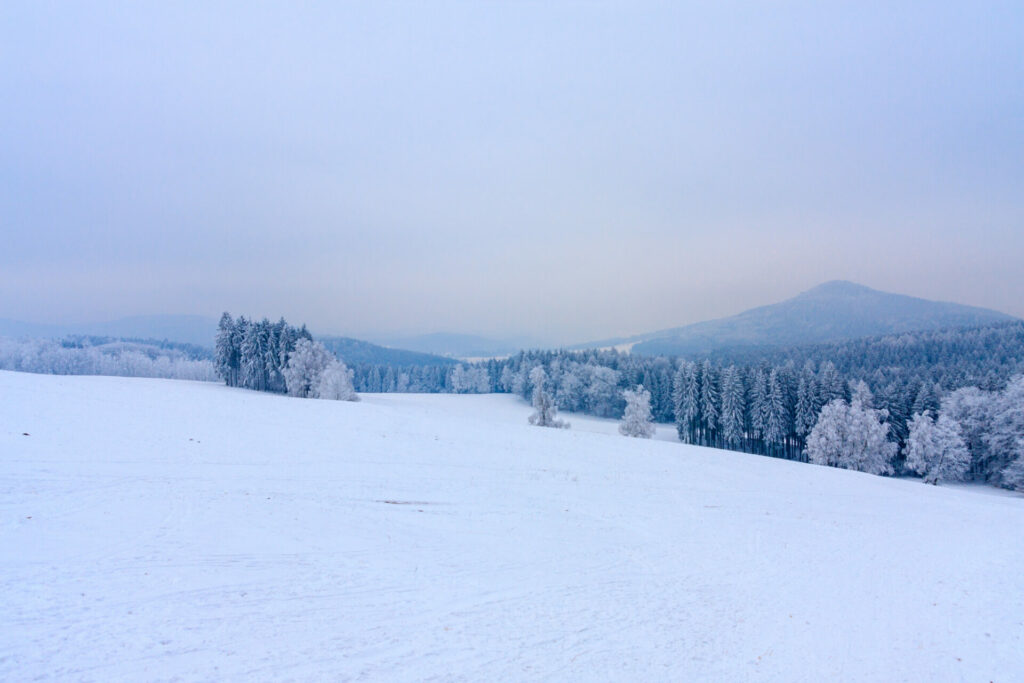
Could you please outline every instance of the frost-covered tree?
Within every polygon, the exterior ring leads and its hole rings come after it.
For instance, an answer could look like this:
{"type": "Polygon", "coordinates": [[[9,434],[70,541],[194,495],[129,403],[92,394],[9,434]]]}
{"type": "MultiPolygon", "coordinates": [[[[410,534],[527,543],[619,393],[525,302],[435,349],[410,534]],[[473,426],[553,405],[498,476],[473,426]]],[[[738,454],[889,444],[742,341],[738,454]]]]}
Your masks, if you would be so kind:
{"type": "Polygon", "coordinates": [[[301,397],[312,397],[319,384],[324,370],[337,359],[320,343],[301,338],[296,344],[295,349],[289,356],[288,363],[283,372],[287,387],[287,392],[290,396],[301,397]]]}
{"type": "Polygon", "coordinates": [[[240,351],[234,321],[228,312],[224,312],[219,322],[215,340],[215,349],[214,364],[218,375],[225,381],[228,386],[238,386],[238,378],[240,351]]]}
{"type": "Polygon", "coordinates": [[[1003,478],[1007,468],[1024,454],[1024,375],[1018,375],[1011,379],[995,401],[992,410],[991,427],[986,439],[991,456],[989,466],[996,474],[990,479],[997,483],[1006,484],[1003,478]]]}
{"type": "Polygon", "coordinates": [[[1002,471],[1003,486],[1017,490],[1024,491],[1024,440],[1020,440],[1017,445],[1018,457],[1002,471]]]}
{"type": "Polygon", "coordinates": [[[862,379],[852,383],[850,389],[851,399],[851,403],[856,403],[866,408],[873,408],[874,397],[866,383],[862,379]]]}
{"type": "Polygon", "coordinates": [[[450,376],[449,383],[452,393],[470,393],[474,392],[475,388],[470,369],[462,363],[453,367],[450,376]]]}
{"type": "Polygon", "coordinates": [[[939,411],[942,392],[940,387],[936,384],[931,382],[923,382],[914,401],[912,408],[912,414],[918,414],[928,412],[934,415],[939,411]]]}
{"type": "Polygon", "coordinates": [[[619,426],[619,431],[622,435],[641,438],[651,438],[655,432],[655,427],[651,420],[651,395],[649,391],[644,389],[643,385],[639,385],[636,390],[624,390],[623,395],[626,404],[623,416],[619,426]]]}
{"type": "Polygon", "coordinates": [[[751,435],[756,442],[754,450],[760,452],[766,431],[768,411],[768,387],[767,378],[763,369],[759,368],[752,373],[750,380],[748,410],[751,435]]]}
{"type": "Polygon", "coordinates": [[[800,378],[797,391],[795,414],[795,433],[801,442],[805,442],[807,436],[813,427],[817,419],[818,408],[816,404],[817,389],[813,374],[805,371],[800,378]]]}
{"type": "Polygon", "coordinates": [[[315,398],[333,400],[358,401],[359,398],[353,387],[353,371],[347,367],[345,363],[339,360],[333,360],[323,369],[313,394],[315,398]]]}
{"type": "Polygon", "coordinates": [[[702,435],[701,441],[703,445],[717,446],[719,414],[719,396],[717,372],[709,360],[705,360],[701,369],[701,391],[700,404],[701,418],[700,422],[702,435]]]}
{"type": "Polygon", "coordinates": [[[722,373],[721,386],[721,411],[720,420],[722,441],[728,448],[736,448],[742,441],[744,434],[744,427],[745,393],[741,376],[735,366],[730,366],[722,373]]]}
{"type": "Polygon", "coordinates": [[[845,399],[845,383],[835,366],[831,361],[826,361],[821,366],[818,379],[819,397],[819,404],[823,406],[834,400],[841,398],[845,399]]]}
{"type": "Polygon", "coordinates": [[[556,394],[556,403],[560,409],[568,411],[576,411],[581,410],[583,405],[585,384],[580,363],[572,363],[563,373],[556,394]]]}
{"type": "Polygon", "coordinates": [[[892,461],[897,445],[888,440],[889,426],[882,421],[883,412],[864,407],[858,403],[850,404],[842,399],[835,399],[823,408],[815,425],[807,439],[807,455],[810,462],[818,464],[856,470],[876,474],[889,474],[893,472],[892,461]]]}
{"type": "Polygon", "coordinates": [[[679,368],[678,381],[679,389],[675,415],[678,434],[681,442],[693,444],[697,442],[696,436],[700,417],[700,390],[697,366],[691,362],[686,362],[679,368]]]}
{"type": "Polygon", "coordinates": [[[611,368],[600,366],[587,366],[589,385],[585,393],[586,405],[589,412],[601,417],[612,417],[621,413],[622,407],[620,392],[618,386],[620,376],[619,372],[611,368]]]}
{"type": "Polygon", "coordinates": [[[557,408],[553,399],[546,389],[547,375],[543,367],[537,366],[530,371],[530,381],[533,386],[533,393],[532,402],[535,412],[528,417],[529,423],[536,426],[559,428],[569,428],[569,423],[557,418],[557,408]]]}
{"type": "Polygon", "coordinates": [[[941,415],[937,421],[933,421],[929,412],[914,415],[909,426],[909,433],[905,450],[905,464],[908,469],[921,475],[926,483],[935,484],[945,481],[958,481],[963,479],[970,466],[970,457],[958,424],[949,416],[941,415]]]}
{"type": "Polygon", "coordinates": [[[787,417],[784,401],[783,392],[778,372],[774,368],[769,375],[767,387],[766,416],[764,423],[764,433],[763,437],[769,454],[778,455],[781,447],[785,444],[787,417]]]}
{"type": "Polygon", "coordinates": [[[978,387],[963,387],[944,396],[941,403],[940,416],[945,416],[958,423],[971,456],[970,474],[974,477],[989,479],[994,473],[991,468],[989,447],[986,437],[992,428],[992,413],[999,395],[992,392],[981,391],[978,387]]]}

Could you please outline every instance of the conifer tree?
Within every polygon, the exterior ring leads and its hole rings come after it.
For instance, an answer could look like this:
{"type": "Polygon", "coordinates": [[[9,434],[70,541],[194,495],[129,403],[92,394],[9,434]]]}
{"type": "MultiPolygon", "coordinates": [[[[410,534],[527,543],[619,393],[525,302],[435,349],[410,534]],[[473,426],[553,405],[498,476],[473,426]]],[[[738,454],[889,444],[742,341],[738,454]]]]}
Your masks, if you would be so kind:
{"type": "Polygon", "coordinates": [[[770,455],[778,455],[785,442],[787,418],[784,403],[782,389],[777,370],[773,369],[769,376],[767,388],[766,413],[764,424],[764,438],[766,447],[770,455]]]}
{"type": "Polygon", "coordinates": [[[722,373],[721,392],[721,410],[720,421],[722,441],[726,447],[735,449],[739,447],[743,438],[744,426],[745,392],[739,372],[735,366],[730,366],[722,373]]]}
{"type": "Polygon", "coordinates": [[[701,425],[702,436],[701,441],[702,445],[717,446],[717,435],[720,410],[718,384],[715,370],[709,360],[705,360],[701,370],[701,393],[700,397],[701,425]]]}

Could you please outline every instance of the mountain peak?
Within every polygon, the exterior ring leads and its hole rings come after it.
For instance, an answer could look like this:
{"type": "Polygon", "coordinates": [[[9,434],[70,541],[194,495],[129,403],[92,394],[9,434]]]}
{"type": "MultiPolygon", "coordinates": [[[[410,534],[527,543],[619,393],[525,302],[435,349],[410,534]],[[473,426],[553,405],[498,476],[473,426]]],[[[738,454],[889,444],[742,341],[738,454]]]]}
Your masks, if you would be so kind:
{"type": "Polygon", "coordinates": [[[849,281],[843,280],[831,280],[823,283],[801,293],[797,297],[828,295],[828,296],[861,294],[870,293],[879,293],[878,291],[863,285],[849,281]]]}
{"type": "Polygon", "coordinates": [[[849,281],[835,280],[826,282],[782,302],[751,309],[734,316],[652,333],[623,341],[636,343],[632,348],[633,353],[649,354],[701,355],[717,349],[737,347],[793,346],[913,331],[976,326],[1012,320],[1011,316],[992,310],[880,291],[849,281]]]}

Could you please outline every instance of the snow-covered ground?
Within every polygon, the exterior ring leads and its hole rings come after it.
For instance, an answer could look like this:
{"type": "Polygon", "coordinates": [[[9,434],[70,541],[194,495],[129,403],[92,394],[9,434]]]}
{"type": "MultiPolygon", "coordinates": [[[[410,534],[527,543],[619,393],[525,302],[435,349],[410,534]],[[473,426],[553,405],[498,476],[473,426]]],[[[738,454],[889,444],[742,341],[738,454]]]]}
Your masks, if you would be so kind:
{"type": "Polygon", "coordinates": [[[509,396],[372,395],[357,403],[291,399],[202,383],[98,377],[61,377],[0,372],[0,680],[117,680],[753,680],[1024,681],[1024,497],[942,487],[676,444],[620,438],[613,423],[575,416],[568,432],[527,426],[528,406],[509,396]]]}

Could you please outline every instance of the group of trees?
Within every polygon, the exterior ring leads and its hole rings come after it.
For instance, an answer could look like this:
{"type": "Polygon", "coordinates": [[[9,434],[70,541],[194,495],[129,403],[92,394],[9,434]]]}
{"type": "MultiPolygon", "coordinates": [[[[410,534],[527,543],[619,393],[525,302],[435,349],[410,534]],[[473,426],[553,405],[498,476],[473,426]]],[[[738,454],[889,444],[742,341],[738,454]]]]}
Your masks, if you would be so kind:
{"type": "Polygon", "coordinates": [[[532,401],[535,391],[534,368],[544,368],[544,389],[555,409],[607,417],[622,417],[628,402],[639,398],[625,394],[642,384],[654,422],[675,423],[681,442],[835,465],[879,473],[919,473],[931,482],[967,477],[1010,487],[1024,477],[1024,464],[1018,463],[1024,428],[1013,431],[1014,416],[1024,416],[1024,398],[1010,399],[1004,395],[1016,386],[1013,375],[1024,373],[1024,322],[1011,322],[975,328],[909,333],[836,343],[759,352],[720,353],[702,360],[638,356],[610,351],[527,351],[508,358],[467,365],[408,368],[361,367],[356,369],[356,386],[362,388],[374,380],[377,391],[508,392],[532,401]],[[959,426],[969,458],[966,471],[961,473],[962,452],[948,442],[952,421],[959,426]],[[924,415],[936,429],[931,433],[919,416],[924,415]],[[811,433],[821,423],[812,445],[811,433]]]}
{"type": "Polygon", "coordinates": [[[877,474],[892,474],[894,470],[893,463],[898,445],[889,439],[890,427],[886,420],[888,416],[887,410],[872,409],[870,392],[861,381],[855,388],[849,401],[838,397],[822,407],[807,437],[806,444],[806,454],[808,462],[877,474]]]}
{"type": "Polygon", "coordinates": [[[288,325],[283,318],[275,324],[265,318],[257,323],[241,316],[236,320],[226,311],[219,322],[215,343],[214,364],[217,374],[230,386],[287,394],[291,396],[340,400],[358,400],[353,384],[353,372],[320,343],[313,340],[306,327],[296,328],[288,325]]]}
{"type": "Polygon", "coordinates": [[[16,339],[0,337],[0,369],[35,373],[67,375],[97,375],[162,378],[207,381],[216,381],[217,377],[212,361],[196,353],[194,349],[155,341],[126,341],[94,337],[69,337],[61,340],[39,339],[16,339]]]}
{"type": "Polygon", "coordinates": [[[201,350],[165,343],[83,338],[58,341],[0,339],[0,369],[59,374],[97,374],[207,380],[220,377],[229,385],[296,396],[356,400],[356,392],[515,393],[534,404],[532,423],[544,426],[568,426],[557,417],[558,410],[622,418],[621,433],[641,437],[653,435],[652,422],[673,423],[682,442],[831,465],[881,474],[914,472],[930,483],[968,478],[1024,489],[1024,321],[975,328],[919,332],[787,349],[721,351],[703,360],[640,356],[612,351],[533,351],[471,364],[417,362],[409,365],[361,363],[350,369],[303,327],[223,315],[219,322],[212,362],[201,350]]]}

